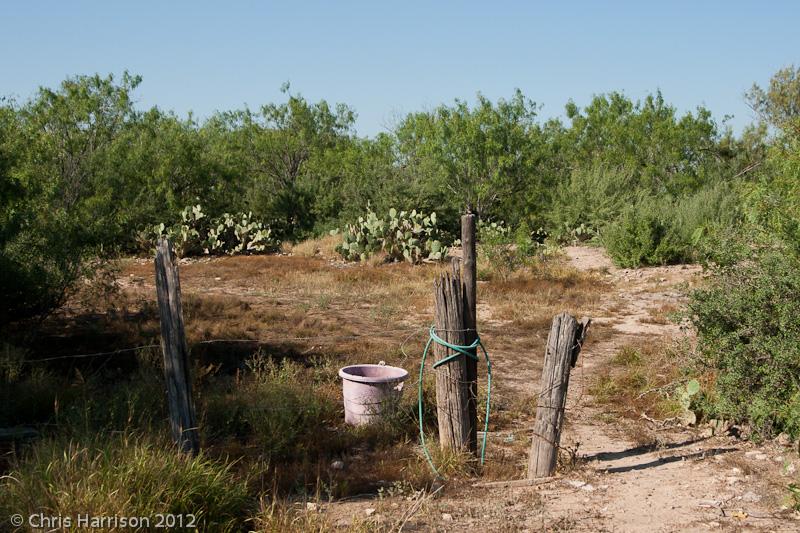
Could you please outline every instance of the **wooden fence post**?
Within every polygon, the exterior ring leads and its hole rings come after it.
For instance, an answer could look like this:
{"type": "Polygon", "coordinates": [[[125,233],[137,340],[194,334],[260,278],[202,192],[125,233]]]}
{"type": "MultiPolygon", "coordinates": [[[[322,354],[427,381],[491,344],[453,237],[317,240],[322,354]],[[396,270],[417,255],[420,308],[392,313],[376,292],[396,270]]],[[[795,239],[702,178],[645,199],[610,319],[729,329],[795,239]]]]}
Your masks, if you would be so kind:
{"type": "MultiPolygon", "coordinates": [[[[465,346],[471,344],[477,339],[477,317],[476,308],[477,286],[476,228],[476,215],[468,213],[461,217],[462,265],[462,276],[465,296],[464,327],[467,330],[464,341],[465,346]]],[[[469,419],[470,424],[469,445],[471,451],[477,454],[477,399],[478,361],[466,357],[467,380],[469,384],[469,419]]]]}
{"type": "Polygon", "coordinates": [[[181,302],[180,282],[176,260],[170,241],[166,238],[160,238],[156,248],[155,273],[161,332],[161,344],[164,360],[164,368],[172,436],[183,452],[195,454],[199,451],[199,441],[189,376],[188,347],[186,342],[181,302]]]}
{"type": "MultiPolygon", "coordinates": [[[[442,449],[467,450],[470,444],[470,429],[476,422],[469,419],[469,383],[467,379],[466,356],[461,355],[436,368],[436,397],[440,444],[442,449]]],[[[435,318],[435,326],[437,334],[448,343],[458,345],[465,345],[464,308],[464,292],[460,274],[442,273],[434,282],[435,318]]],[[[439,361],[453,354],[453,350],[434,342],[435,361],[439,361]]]]}
{"type": "Polygon", "coordinates": [[[556,470],[559,443],[563,424],[570,370],[574,367],[591,321],[586,317],[579,322],[565,311],[553,319],[547,343],[541,378],[541,390],[538,397],[536,418],[529,458],[528,479],[552,476],[556,470]]]}

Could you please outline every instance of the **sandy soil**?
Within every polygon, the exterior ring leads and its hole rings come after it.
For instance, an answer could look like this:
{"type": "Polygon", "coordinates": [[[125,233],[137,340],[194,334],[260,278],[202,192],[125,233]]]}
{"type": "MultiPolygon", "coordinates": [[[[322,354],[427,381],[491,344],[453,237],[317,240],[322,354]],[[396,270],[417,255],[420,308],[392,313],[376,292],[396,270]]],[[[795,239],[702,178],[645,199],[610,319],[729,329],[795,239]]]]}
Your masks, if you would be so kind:
{"type": "MultiPolygon", "coordinates": [[[[358,522],[398,526],[405,531],[639,531],[656,532],[717,530],[726,531],[800,531],[800,514],[788,509],[786,485],[798,476],[793,472],[800,467],[797,451],[773,442],[757,445],[726,435],[712,436],[710,427],[664,427],[654,421],[621,419],[605,415],[600,407],[594,406],[587,390],[592,377],[625,343],[679,337],[688,333],[678,325],[652,319],[654,314],[678,305],[683,284],[696,283],[702,273],[698,266],[672,266],[628,270],[615,268],[600,248],[572,247],[565,250],[570,262],[578,269],[595,271],[612,287],[593,321],[611,328],[599,341],[587,344],[571,380],[566,427],[562,439],[562,447],[578,449],[579,465],[572,471],[539,486],[484,487],[446,486],[434,497],[413,496],[349,501],[322,505],[319,512],[329,513],[343,527],[358,522]]],[[[511,351],[500,351],[493,356],[499,380],[509,379],[518,393],[537,394],[538,380],[521,378],[518,361],[511,360],[511,351]]],[[[519,434],[530,429],[530,419],[520,423],[519,434]]],[[[521,438],[512,432],[503,438],[521,438]]]]}

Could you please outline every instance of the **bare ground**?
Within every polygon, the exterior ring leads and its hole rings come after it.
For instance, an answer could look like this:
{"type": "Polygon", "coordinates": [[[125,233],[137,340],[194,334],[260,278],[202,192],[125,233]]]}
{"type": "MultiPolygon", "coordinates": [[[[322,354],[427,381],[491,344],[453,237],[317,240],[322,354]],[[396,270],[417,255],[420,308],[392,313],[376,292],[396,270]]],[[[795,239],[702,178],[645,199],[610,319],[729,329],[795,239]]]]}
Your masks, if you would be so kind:
{"type": "MultiPolygon", "coordinates": [[[[660,342],[690,334],[684,329],[660,317],[679,304],[682,286],[698,282],[702,272],[697,266],[673,266],[626,270],[615,268],[600,248],[573,247],[565,249],[568,259],[576,269],[596,272],[599,280],[611,286],[593,313],[596,340],[586,344],[570,382],[566,428],[562,437],[562,448],[573,451],[574,469],[538,486],[475,487],[446,485],[435,497],[397,496],[380,500],[370,499],[324,504],[318,509],[343,528],[358,523],[403,530],[472,531],[640,531],[655,532],[719,530],[724,531],[800,531],[800,515],[788,508],[786,487],[799,463],[796,451],[773,443],[757,445],[726,435],[712,436],[709,428],[666,426],[650,419],[631,420],[610,415],[603,407],[595,404],[588,390],[593,378],[623,345],[633,342],[660,342]]],[[[538,391],[538,354],[530,354],[531,348],[509,343],[491,351],[501,394],[532,399],[538,391]]],[[[491,437],[491,445],[528,444],[532,417],[514,421],[514,429],[491,437]]],[[[504,323],[492,320],[492,308],[479,309],[479,320],[498,333],[504,323]]],[[[515,477],[524,465],[517,464],[515,477]]]]}

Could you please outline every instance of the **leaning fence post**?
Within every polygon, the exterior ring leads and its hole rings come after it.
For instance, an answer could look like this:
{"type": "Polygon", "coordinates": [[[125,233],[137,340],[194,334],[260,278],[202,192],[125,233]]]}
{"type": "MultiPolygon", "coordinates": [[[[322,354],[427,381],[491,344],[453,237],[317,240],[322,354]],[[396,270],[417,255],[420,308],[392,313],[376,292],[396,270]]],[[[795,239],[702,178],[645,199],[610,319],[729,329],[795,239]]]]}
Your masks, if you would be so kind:
{"type": "MultiPolygon", "coordinates": [[[[476,307],[477,285],[476,228],[476,215],[468,213],[461,217],[462,265],[461,273],[464,287],[464,299],[465,309],[464,313],[465,345],[471,345],[477,338],[477,320],[476,307]]],[[[477,359],[465,358],[467,377],[470,386],[469,395],[469,417],[470,425],[469,446],[471,451],[477,453],[477,395],[478,363],[477,359]]],[[[474,353],[477,355],[477,348],[474,353]]]]}
{"type": "Polygon", "coordinates": [[[528,479],[552,476],[555,472],[565,407],[570,371],[575,365],[591,319],[584,318],[579,322],[565,311],[554,317],[548,338],[541,378],[541,390],[538,397],[536,417],[528,467],[528,479]]]}
{"type": "Polygon", "coordinates": [[[164,361],[164,370],[172,436],[183,452],[195,454],[199,451],[199,442],[188,369],[188,347],[186,342],[181,302],[180,282],[176,260],[170,241],[166,238],[160,238],[157,244],[155,262],[155,273],[161,332],[161,344],[164,361]]]}
{"type": "MultiPolygon", "coordinates": [[[[436,370],[436,397],[440,444],[441,449],[470,450],[470,430],[476,426],[476,421],[470,419],[469,407],[470,389],[467,373],[466,356],[460,355],[439,366],[436,370]]],[[[440,274],[434,282],[435,318],[435,333],[447,343],[464,346],[466,335],[464,320],[464,292],[461,277],[458,272],[440,274]]],[[[434,358],[438,362],[458,352],[438,343],[433,343],[434,358]]]]}

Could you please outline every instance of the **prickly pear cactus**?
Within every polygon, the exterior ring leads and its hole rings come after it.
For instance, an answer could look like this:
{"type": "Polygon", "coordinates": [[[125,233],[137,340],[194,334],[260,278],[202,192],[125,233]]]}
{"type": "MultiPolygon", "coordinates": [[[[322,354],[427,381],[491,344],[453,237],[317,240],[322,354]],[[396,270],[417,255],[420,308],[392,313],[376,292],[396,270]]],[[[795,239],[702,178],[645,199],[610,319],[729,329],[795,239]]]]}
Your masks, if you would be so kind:
{"type": "Polygon", "coordinates": [[[697,421],[697,417],[695,412],[691,410],[691,405],[693,397],[699,393],[700,389],[700,383],[695,379],[691,379],[685,385],[678,388],[676,392],[678,402],[682,408],[682,412],[679,417],[685,425],[694,425],[697,421]]]}
{"type": "MultiPolygon", "coordinates": [[[[342,232],[342,241],[336,250],[348,261],[364,261],[376,253],[385,252],[389,260],[397,261],[402,260],[415,264],[426,260],[439,261],[447,257],[448,248],[441,243],[441,232],[437,226],[437,218],[435,213],[426,216],[413,209],[410,213],[390,208],[387,218],[379,218],[368,205],[366,216],[360,216],[357,222],[346,225],[342,232]]],[[[338,229],[331,233],[336,234],[338,229]]]]}
{"type": "Polygon", "coordinates": [[[255,220],[252,213],[224,214],[215,218],[209,218],[204,214],[200,205],[186,207],[181,213],[181,223],[168,227],[163,223],[138,233],[137,238],[144,247],[151,248],[157,239],[163,235],[170,237],[177,252],[181,256],[205,254],[242,254],[263,253],[277,248],[280,243],[272,237],[271,229],[264,224],[255,220]]]}

